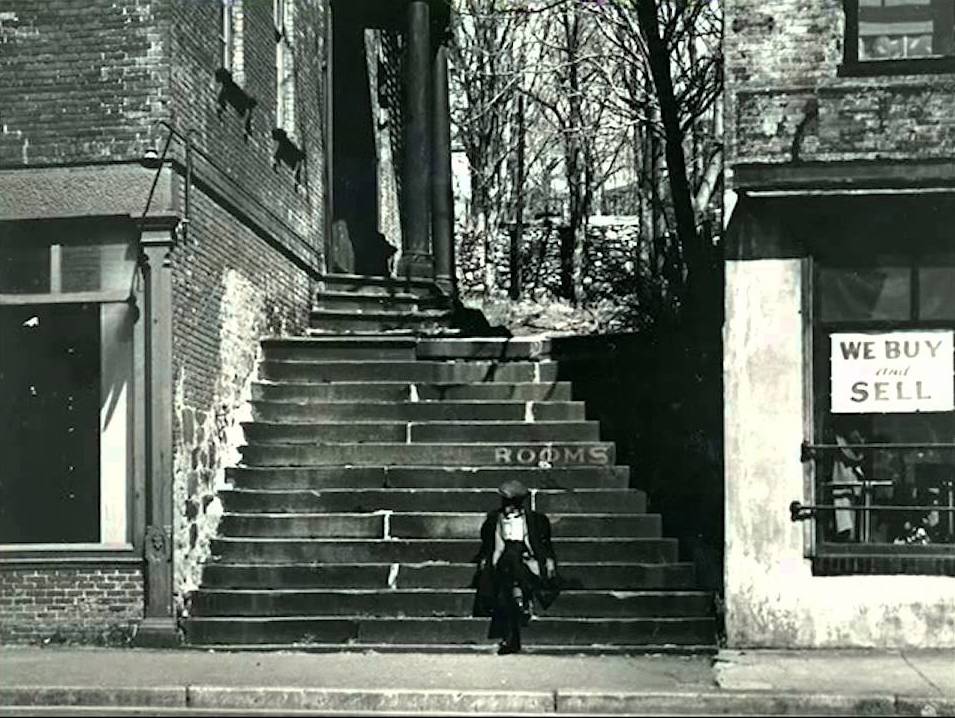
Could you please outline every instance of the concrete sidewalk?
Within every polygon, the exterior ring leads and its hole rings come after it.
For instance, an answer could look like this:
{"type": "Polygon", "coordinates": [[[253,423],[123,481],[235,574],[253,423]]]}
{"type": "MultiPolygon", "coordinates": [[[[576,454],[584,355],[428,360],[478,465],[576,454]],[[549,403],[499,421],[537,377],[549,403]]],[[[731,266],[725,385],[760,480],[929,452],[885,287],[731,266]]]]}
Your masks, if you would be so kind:
{"type": "Polygon", "coordinates": [[[545,715],[678,714],[955,715],[955,651],[723,651],[717,656],[579,656],[357,653],[224,653],[220,652],[0,647],[0,715],[40,715],[70,705],[77,716],[85,710],[118,714],[285,713],[303,711],[313,714],[509,714],[545,715]]]}

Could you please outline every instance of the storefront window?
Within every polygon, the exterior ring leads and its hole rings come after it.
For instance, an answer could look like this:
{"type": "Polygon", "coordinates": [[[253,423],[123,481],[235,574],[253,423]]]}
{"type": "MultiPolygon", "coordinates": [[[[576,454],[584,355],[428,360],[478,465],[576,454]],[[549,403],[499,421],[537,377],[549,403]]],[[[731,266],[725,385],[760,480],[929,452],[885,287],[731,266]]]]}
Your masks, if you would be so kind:
{"type": "Polygon", "coordinates": [[[0,544],[18,546],[42,544],[128,545],[129,480],[133,458],[132,403],[134,325],[137,313],[128,300],[133,289],[136,267],[134,242],[125,233],[86,225],[56,225],[0,230],[0,404],[4,412],[4,455],[0,473],[0,544]]]}
{"type": "Polygon", "coordinates": [[[816,504],[825,507],[817,513],[817,541],[822,545],[923,545],[955,544],[955,501],[955,412],[953,408],[953,335],[955,331],[955,255],[911,257],[871,256],[865,265],[817,261],[814,376],[818,452],[816,456],[816,504]]]}

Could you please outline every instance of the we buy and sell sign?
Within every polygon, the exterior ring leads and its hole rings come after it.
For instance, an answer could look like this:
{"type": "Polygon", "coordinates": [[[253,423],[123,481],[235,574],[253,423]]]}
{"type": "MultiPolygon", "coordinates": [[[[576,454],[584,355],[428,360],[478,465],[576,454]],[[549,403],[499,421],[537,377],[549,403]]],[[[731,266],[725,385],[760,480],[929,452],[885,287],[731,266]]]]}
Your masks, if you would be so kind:
{"type": "Polygon", "coordinates": [[[952,411],[955,407],[953,383],[953,331],[900,331],[883,333],[831,333],[831,412],[836,413],[903,413],[952,411]]]}

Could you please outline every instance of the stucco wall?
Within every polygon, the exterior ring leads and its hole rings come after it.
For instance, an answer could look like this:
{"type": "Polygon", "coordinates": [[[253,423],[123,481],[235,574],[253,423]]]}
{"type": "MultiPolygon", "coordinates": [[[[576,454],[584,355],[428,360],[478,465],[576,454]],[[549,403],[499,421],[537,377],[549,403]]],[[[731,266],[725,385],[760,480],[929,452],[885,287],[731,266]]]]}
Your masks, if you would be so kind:
{"type": "Polygon", "coordinates": [[[955,578],[922,576],[813,577],[809,560],[805,558],[804,525],[790,522],[788,506],[792,500],[808,501],[798,445],[802,442],[805,392],[802,299],[802,263],[798,258],[726,262],[726,322],[724,328],[725,463],[725,585],[727,641],[731,647],[955,647],[955,578]]]}

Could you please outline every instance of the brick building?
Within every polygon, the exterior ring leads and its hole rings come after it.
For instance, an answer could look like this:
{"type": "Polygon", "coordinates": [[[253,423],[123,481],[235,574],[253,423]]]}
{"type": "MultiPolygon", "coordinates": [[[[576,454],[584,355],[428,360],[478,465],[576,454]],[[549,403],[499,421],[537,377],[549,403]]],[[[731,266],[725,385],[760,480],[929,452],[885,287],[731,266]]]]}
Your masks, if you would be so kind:
{"type": "Polygon", "coordinates": [[[730,222],[727,233],[725,350],[726,532],[725,578],[727,635],[730,646],[810,646],[955,647],[955,514],[955,414],[952,403],[952,332],[955,327],[955,255],[951,230],[955,222],[955,5],[949,0],[781,0],[772,3],[730,0],[726,4],[726,117],[730,222]]]}
{"type": "MultiPolygon", "coordinates": [[[[184,597],[195,585],[222,507],[215,494],[236,454],[262,336],[301,333],[308,324],[313,289],[325,265],[330,226],[355,246],[340,250],[339,271],[381,271],[382,241],[401,254],[402,230],[397,203],[406,126],[421,134],[426,118],[402,122],[402,54],[409,32],[401,4],[324,3],[319,0],[186,0],[139,2],[3,1],[0,5],[0,387],[3,395],[5,468],[0,483],[0,640],[117,640],[147,617],[140,634],[169,634],[184,597]]],[[[405,259],[426,259],[405,248],[405,259]]]]}

